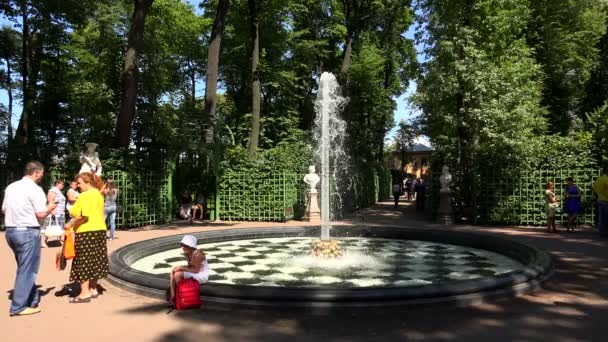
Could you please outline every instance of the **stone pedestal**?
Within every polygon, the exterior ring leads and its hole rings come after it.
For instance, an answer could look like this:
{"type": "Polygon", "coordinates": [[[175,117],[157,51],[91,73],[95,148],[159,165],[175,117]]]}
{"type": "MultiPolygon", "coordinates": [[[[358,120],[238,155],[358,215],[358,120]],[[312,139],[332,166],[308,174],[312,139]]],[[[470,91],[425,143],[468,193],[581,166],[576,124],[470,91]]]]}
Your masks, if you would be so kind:
{"type": "Polygon", "coordinates": [[[453,212],[451,204],[451,192],[449,191],[440,190],[439,197],[440,202],[439,205],[437,221],[440,224],[447,225],[451,225],[454,223],[454,219],[453,212]]]}
{"type": "Polygon", "coordinates": [[[316,189],[312,189],[308,194],[308,198],[306,212],[306,218],[310,223],[320,224],[320,209],[318,205],[318,194],[316,189]]]}

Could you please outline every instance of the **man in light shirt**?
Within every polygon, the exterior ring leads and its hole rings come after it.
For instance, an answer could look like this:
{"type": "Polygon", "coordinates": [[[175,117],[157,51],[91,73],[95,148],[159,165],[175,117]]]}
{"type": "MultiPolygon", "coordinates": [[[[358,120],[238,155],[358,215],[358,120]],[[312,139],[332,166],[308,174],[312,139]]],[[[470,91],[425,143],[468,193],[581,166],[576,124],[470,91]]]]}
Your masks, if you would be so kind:
{"type": "Polygon", "coordinates": [[[10,316],[30,315],[41,311],[38,307],[40,298],[36,284],[36,278],[39,270],[41,249],[40,230],[40,221],[47,217],[56,207],[55,203],[46,204],[46,196],[38,184],[42,180],[44,173],[44,167],[39,161],[28,162],[25,168],[24,176],[21,180],[11,183],[5,190],[4,200],[2,204],[2,211],[5,217],[6,239],[15,256],[17,263],[17,270],[10,311],[10,316]]]}

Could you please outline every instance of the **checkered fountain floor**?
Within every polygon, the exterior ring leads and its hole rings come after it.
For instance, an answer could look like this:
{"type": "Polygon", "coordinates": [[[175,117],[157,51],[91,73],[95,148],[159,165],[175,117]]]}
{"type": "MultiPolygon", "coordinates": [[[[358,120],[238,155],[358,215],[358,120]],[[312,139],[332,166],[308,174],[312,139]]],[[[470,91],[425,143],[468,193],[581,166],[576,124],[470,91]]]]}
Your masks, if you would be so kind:
{"type": "MultiPolygon", "coordinates": [[[[462,246],[422,241],[405,241],[385,239],[350,238],[339,239],[345,254],[342,258],[333,260],[319,260],[310,256],[310,244],[316,239],[296,237],[226,241],[201,245],[207,256],[211,270],[209,282],[214,283],[260,286],[322,287],[370,287],[411,286],[493,276],[522,268],[521,264],[514,260],[496,253],[462,246]]],[[[168,275],[172,267],[185,264],[185,259],[181,254],[181,249],[174,249],[143,258],[130,265],[134,269],[155,274],[168,275]]]]}

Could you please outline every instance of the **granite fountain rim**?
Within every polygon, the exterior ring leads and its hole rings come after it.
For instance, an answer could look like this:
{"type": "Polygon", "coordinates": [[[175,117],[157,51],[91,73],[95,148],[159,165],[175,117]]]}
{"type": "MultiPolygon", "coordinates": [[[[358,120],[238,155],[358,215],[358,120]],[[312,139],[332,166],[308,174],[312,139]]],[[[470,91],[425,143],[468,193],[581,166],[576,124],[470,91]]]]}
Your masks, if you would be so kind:
{"type": "MultiPolygon", "coordinates": [[[[456,231],[443,228],[416,228],[395,226],[339,225],[334,225],[331,232],[336,238],[345,237],[382,238],[401,240],[418,240],[452,244],[496,252],[519,261],[525,267],[497,276],[405,287],[367,287],[361,288],[309,287],[272,287],[208,283],[201,285],[201,295],[204,301],[234,304],[282,306],[372,306],[449,303],[461,306],[491,299],[510,297],[535,290],[550,277],[553,271],[553,261],[549,254],[535,247],[507,238],[484,233],[456,231]]],[[[128,266],[135,261],[150,255],[177,248],[183,233],[136,242],[122,247],[112,253],[109,258],[109,281],[118,286],[133,292],[148,296],[162,298],[168,285],[168,279],[164,276],[136,270],[128,266]]],[[[318,237],[321,226],[300,226],[296,227],[274,227],[238,228],[190,233],[198,238],[198,244],[236,240],[285,237],[318,237]]]]}

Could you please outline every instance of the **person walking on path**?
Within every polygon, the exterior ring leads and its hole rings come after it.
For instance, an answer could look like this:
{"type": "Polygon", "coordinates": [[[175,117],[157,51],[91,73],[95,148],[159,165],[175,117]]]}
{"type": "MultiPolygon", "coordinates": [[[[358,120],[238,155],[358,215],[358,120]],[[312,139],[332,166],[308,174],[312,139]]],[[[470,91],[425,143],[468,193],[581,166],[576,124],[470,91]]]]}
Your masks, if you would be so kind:
{"type": "Polygon", "coordinates": [[[409,201],[410,201],[412,197],[411,188],[411,184],[412,182],[408,177],[405,182],[405,188],[404,190],[406,194],[408,202],[409,201]]]}
{"type": "Polygon", "coordinates": [[[582,211],[581,198],[581,194],[580,190],[576,184],[574,184],[574,179],[571,177],[566,178],[567,184],[564,189],[564,210],[568,216],[567,228],[567,232],[574,230],[576,218],[582,211]]]}
{"type": "Polygon", "coordinates": [[[38,184],[42,180],[44,173],[44,166],[39,162],[33,161],[26,164],[24,175],[22,179],[11,184],[5,189],[5,194],[2,206],[2,211],[4,215],[6,232],[5,236],[8,244],[14,253],[17,264],[17,269],[11,304],[9,312],[11,316],[17,316],[34,314],[40,312],[39,304],[40,298],[36,284],[36,280],[40,265],[41,246],[40,231],[40,220],[43,220],[55,210],[56,204],[52,202],[47,205],[47,199],[42,189],[38,184]]]}
{"type": "Polygon", "coordinates": [[[399,199],[399,198],[401,194],[401,188],[399,184],[400,183],[394,183],[392,187],[392,189],[394,200],[394,207],[396,208],[398,207],[399,199]]]}
{"type": "Polygon", "coordinates": [[[598,214],[597,226],[600,236],[604,237],[608,237],[608,163],[605,163],[602,171],[602,175],[597,179],[593,185],[593,189],[597,196],[598,197],[597,202],[598,214]]]}
{"type": "Polygon", "coordinates": [[[545,210],[547,218],[548,232],[557,232],[556,225],[556,214],[559,203],[557,198],[553,191],[554,187],[554,183],[550,181],[546,182],[545,199],[545,210]]]}
{"type": "Polygon", "coordinates": [[[425,203],[426,182],[425,184],[419,177],[416,181],[414,189],[415,189],[416,199],[416,209],[419,211],[424,211],[425,203]]]}
{"type": "Polygon", "coordinates": [[[104,278],[108,272],[108,265],[106,233],[107,229],[104,219],[104,199],[99,190],[102,186],[102,182],[98,175],[87,172],[77,175],[77,180],[81,193],[77,200],[70,210],[71,220],[65,226],[66,231],[73,227],[75,231],[75,256],[73,260],[70,275],[70,281],[80,282],[80,294],[70,302],[72,303],[85,303],[98,296],[97,284],[99,279],[104,278]]]}

